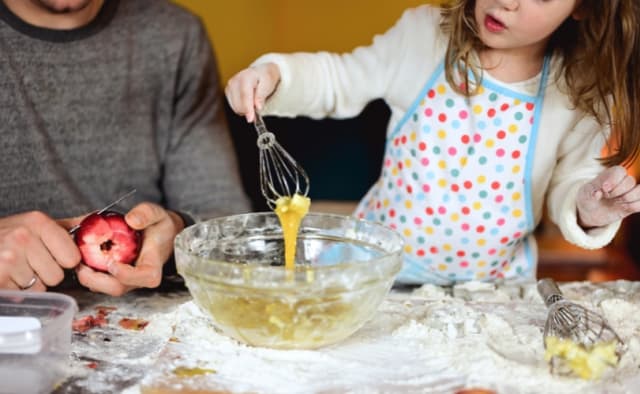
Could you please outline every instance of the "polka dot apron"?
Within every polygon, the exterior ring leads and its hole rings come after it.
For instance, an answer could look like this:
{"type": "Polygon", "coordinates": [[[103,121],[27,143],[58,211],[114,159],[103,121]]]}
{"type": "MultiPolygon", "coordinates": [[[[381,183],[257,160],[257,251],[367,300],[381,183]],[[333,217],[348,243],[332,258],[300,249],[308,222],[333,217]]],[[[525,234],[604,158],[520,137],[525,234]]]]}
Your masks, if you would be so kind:
{"type": "Polygon", "coordinates": [[[548,59],[545,59],[537,95],[531,96],[514,91],[484,78],[479,94],[466,98],[452,90],[445,79],[443,63],[438,67],[402,120],[388,137],[381,177],[361,202],[355,214],[359,217],[380,222],[396,230],[405,237],[404,266],[397,279],[401,283],[431,283],[445,285],[468,280],[494,280],[498,278],[533,277],[534,257],[532,249],[534,222],[531,203],[531,169],[548,68],[548,59]]]}

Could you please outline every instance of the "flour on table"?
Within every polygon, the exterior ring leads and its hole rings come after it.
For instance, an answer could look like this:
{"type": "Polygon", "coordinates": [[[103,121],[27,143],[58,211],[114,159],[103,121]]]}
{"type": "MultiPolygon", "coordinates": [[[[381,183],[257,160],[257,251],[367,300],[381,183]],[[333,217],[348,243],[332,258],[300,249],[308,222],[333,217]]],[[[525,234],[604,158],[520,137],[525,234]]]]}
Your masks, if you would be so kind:
{"type": "MultiPolygon", "coordinates": [[[[138,389],[136,384],[148,371],[150,366],[154,364],[173,332],[170,322],[175,320],[176,308],[191,297],[166,295],[162,297],[148,297],[129,294],[122,297],[115,297],[110,299],[107,306],[114,309],[108,313],[106,326],[90,328],[86,333],[73,333],[72,355],[68,369],[72,380],[64,383],[54,393],[121,393],[133,386],[134,393],[138,389]],[[163,310],[168,311],[157,317],[164,323],[155,325],[155,329],[139,331],[122,329],[117,323],[123,318],[147,318],[152,310],[163,310]]],[[[90,314],[104,302],[103,298],[98,301],[92,299],[102,296],[91,294],[86,294],[78,301],[87,305],[86,310],[90,314]]]]}
{"type": "Polygon", "coordinates": [[[227,391],[233,393],[255,392],[260,393],[451,393],[463,387],[481,387],[495,390],[500,393],[631,393],[640,382],[637,372],[640,361],[640,305],[635,297],[638,290],[621,290],[627,283],[621,283],[619,288],[607,291],[606,297],[595,291],[577,294],[579,287],[562,289],[602,313],[626,343],[628,349],[617,368],[611,370],[601,381],[591,382],[575,378],[552,376],[543,360],[542,328],[548,312],[539,297],[535,296],[535,285],[513,289],[504,289],[471,283],[445,291],[427,284],[411,293],[391,293],[372,320],[347,340],[335,345],[317,350],[278,350],[246,346],[221,334],[192,301],[185,302],[170,312],[153,316],[144,334],[156,337],[170,337],[151,370],[138,385],[129,389],[128,394],[136,393],[142,387],[159,388],[168,385],[175,390],[182,388],[227,391]],[[182,381],[170,378],[177,368],[199,368],[210,373],[189,377],[182,381]]]}

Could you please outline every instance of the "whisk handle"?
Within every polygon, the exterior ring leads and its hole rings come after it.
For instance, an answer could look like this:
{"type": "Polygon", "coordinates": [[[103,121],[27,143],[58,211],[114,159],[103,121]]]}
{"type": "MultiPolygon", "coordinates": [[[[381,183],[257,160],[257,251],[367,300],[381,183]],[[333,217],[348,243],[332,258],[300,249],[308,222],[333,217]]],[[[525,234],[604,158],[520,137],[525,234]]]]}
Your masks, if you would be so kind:
{"type": "Polygon", "coordinates": [[[537,283],[537,288],[539,293],[543,299],[547,308],[556,302],[564,299],[563,295],[558,286],[554,280],[549,278],[542,278],[537,283]]]}
{"type": "Polygon", "coordinates": [[[259,112],[258,112],[256,108],[255,113],[254,126],[258,134],[259,135],[269,133],[267,129],[263,119],[259,112]]]}

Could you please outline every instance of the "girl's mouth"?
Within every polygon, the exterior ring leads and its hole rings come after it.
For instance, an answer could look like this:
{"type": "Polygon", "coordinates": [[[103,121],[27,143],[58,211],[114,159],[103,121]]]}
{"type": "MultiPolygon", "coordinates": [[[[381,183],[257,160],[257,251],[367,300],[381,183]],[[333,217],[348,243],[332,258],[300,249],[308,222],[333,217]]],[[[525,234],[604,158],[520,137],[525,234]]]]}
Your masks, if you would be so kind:
{"type": "Polygon", "coordinates": [[[484,22],[485,27],[489,32],[494,33],[498,33],[506,29],[506,27],[502,22],[490,15],[486,15],[484,22]]]}

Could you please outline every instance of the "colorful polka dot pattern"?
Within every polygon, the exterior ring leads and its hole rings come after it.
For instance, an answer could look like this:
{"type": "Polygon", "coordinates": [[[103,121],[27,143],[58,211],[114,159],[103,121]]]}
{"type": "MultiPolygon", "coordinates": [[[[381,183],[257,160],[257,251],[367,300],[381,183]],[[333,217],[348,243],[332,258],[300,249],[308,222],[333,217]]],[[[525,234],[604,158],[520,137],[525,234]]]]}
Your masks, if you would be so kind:
{"type": "Polygon", "coordinates": [[[443,78],[439,78],[426,95],[408,121],[388,140],[381,179],[363,201],[357,213],[360,217],[381,222],[400,232],[406,239],[405,266],[398,280],[413,281],[427,280],[431,275],[451,281],[470,280],[489,280],[522,275],[529,266],[524,249],[525,242],[532,231],[532,225],[527,221],[524,182],[524,169],[534,117],[534,104],[482,86],[480,94],[467,99],[452,92],[443,78]]]}

